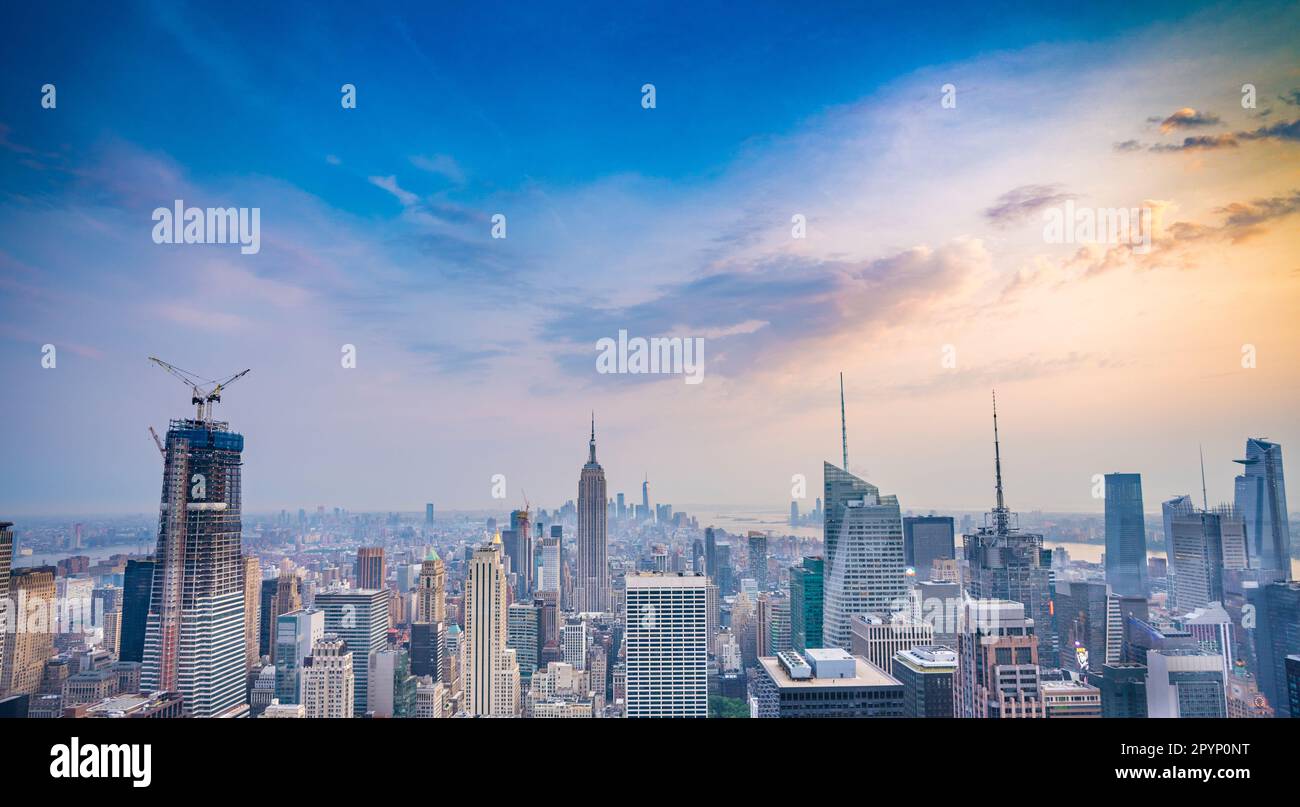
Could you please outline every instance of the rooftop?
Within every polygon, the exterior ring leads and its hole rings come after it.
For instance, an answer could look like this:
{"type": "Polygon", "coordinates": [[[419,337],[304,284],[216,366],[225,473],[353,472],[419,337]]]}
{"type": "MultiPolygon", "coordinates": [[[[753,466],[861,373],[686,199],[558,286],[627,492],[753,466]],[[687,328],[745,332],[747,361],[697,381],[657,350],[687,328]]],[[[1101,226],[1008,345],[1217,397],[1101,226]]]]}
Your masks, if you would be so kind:
{"type": "MultiPolygon", "coordinates": [[[[854,687],[875,687],[902,686],[899,681],[860,657],[850,655],[840,649],[832,649],[824,652],[842,653],[854,662],[856,674],[852,677],[834,678],[815,678],[797,679],[791,678],[783,668],[776,657],[762,657],[758,659],[765,672],[777,686],[783,689],[828,689],[854,687]]],[[[808,650],[808,654],[819,652],[818,650],[808,650]]]]}

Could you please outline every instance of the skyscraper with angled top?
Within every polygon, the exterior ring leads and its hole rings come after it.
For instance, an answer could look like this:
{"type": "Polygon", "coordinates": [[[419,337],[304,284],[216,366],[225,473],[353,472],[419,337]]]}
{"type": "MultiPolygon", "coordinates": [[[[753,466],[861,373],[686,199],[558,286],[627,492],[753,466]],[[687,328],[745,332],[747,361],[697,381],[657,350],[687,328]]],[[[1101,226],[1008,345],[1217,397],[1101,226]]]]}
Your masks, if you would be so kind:
{"type": "Polygon", "coordinates": [[[1290,540],[1282,461],[1281,445],[1260,438],[1247,439],[1245,459],[1235,461],[1244,466],[1243,474],[1235,478],[1235,508],[1238,515],[1245,519],[1251,568],[1281,572],[1283,579],[1290,579],[1290,540]]]}
{"type": "Polygon", "coordinates": [[[1148,596],[1146,543],[1141,478],[1138,473],[1112,473],[1105,475],[1105,564],[1106,580],[1115,592],[1127,596],[1148,596]]]}
{"type": "Polygon", "coordinates": [[[825,559],[823,646],[847,649],[851,646],[852,616],[872,612],[888,616],[901,607],[907,595],[901,514],[897,496],[881,494],[878,488],[848,472],[847,445],[842,376],[841,377],[841,407],[844,469],[824,462],[825,522],[824,533],[825,559]]]}
{"type": "Polygon", "coordinates": [[[588,460],[580,472],[577,512],[577,570],[573,602],[576,611],[605,612],[610,609],[610,586],[607,556],[607,497],[605,472],[597,461],[593,414],[588,460]]]}

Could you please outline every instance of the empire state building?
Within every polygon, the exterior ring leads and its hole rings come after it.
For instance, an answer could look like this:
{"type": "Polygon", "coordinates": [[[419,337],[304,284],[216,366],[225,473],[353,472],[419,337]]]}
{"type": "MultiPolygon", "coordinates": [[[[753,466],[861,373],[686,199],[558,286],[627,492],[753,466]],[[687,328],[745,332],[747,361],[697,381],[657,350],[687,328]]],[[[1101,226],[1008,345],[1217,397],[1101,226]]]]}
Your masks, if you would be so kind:
{"type": "Polygon", "coordinates": [[[577,512],[577,577],[575,584],[573,605],[576,610],[587,612],[608,612],[611,606],[610,585],[607,557],[607,501],[605,473],[597,461],[593,416],[588,460],[580,472],[577,512]]]}

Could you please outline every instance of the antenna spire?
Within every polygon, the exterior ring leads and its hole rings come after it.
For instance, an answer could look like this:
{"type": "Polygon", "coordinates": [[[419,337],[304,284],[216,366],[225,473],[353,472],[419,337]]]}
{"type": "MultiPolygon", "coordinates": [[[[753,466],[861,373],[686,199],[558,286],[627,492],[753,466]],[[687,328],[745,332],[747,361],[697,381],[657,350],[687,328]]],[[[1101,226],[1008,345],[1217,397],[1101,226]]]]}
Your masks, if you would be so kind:
{"type": "Polygon", "coordinates": [[[1205,470],[1203,452],[1203,446],[1198,445],[1198,449],[1200,456],[1200,466],[1202,479],[1203,499],[1203,509],[1208,512],[1208,497],[1206,485],[1205,470]]]}
{"type": "Polygon", "coordinates": [[[594,428],[594,411],[592,412],[591,431],[591,435],[589,445],[589,464],[596,464],[596,446],[594,428]]]}
{"type": "Polygon", "coordinates": [[[842,436],[843,470],[848,471],[847,436],[846,427],[845,404],[843,378],[843,374],[841,371],[840,376],[841,422],[842,436]]]}
{"type": "Polygon", "coordinates": [[[995,444],[995,482],[996,492],[995,523],[999,533],[1007,532],[1009,521],[1005,505],[1000,460],[1000,443],[998,431],[996,405],[996,392],[994,389],[992,398],[993,406],[993,424],[995,444]]]}

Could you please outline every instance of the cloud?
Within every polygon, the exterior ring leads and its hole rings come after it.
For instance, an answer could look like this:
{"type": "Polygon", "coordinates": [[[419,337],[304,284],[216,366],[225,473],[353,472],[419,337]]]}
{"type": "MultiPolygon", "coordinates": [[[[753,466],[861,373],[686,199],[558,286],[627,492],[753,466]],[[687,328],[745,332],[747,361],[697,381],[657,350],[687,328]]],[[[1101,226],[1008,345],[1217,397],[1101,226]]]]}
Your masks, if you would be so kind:
{"type": "Polygon", "coordinates": [[[458,185],[465,183],[465,174],[455,159],[448,155],[442,154],[435,154],[430,156],[416,155],[410,158],[411,163],[418,168],[443,177],[458,185]]]}
{"type": "Polygon", "coordinates": [[[1204,111],[1199,111],[1190,107],[1185,107],[1176,111],[1164,119],[1158,117],[1148,118],[1149,122],[1160,122],[1160,132],[1167,134],[1176,129],[1193,128],[1219,124],[1220,120],[1218,116],[1204,111]]]}
{"type": "Polygon", "coordinates": [[[540,336],[554,344],[575,372],[593,373],[596,340],[627,330],[630,336],[708,336],[709,373],[738,376],[762,369],[772,369],[804,357],[821,342],[905,324],[939,302],[962,294],[975,276],[989,268],[990,255],[979,240],[957,240],[936,248],[919,246],[876,260],[844,261],[777,255],[668,286],[649,300],[622,307],[573,306],[544,323],[540,336]]]}
{"type": "Polygon", "coordinates": [[[419,195],[402,189],[398,184],[395,176],[368,176],[368,181],[373,185],[387,191],[400,201],[402,205],[406,207],[414,206],[419,200],[419,195]]]}
{"type": "Polygon", "coordinates": [[[1030,218],[1043,209],[1078,197],[1073,194],[1061,192],[1059,184],[1031,184],[1017,187],[1001,195],[992,207],[986,209],[983,214],[997,227],[1007,227],[1030,218]]]}
{"type": "Polygon", "coordinates": [[[1287,93],[1281,94],[1277,97],[1289,105],[1296,106],[1300,106],[1300,89],[1294,89],[1287,93]]]}
{"type": "Polygon", "coordinates": [[[1300,119],[1292,121],[1281,121],[1254,129],[1213,135],[1186,136],[1181,143],[1165,144],[1143,144],[1135,140],[1129,140],[1114,144],[1114,151],[1121,152],[1149,151],[1155,153],[1189,152],[1236,148],[1243,142],[1257,141],[1300,142],[1300,119]]]}

